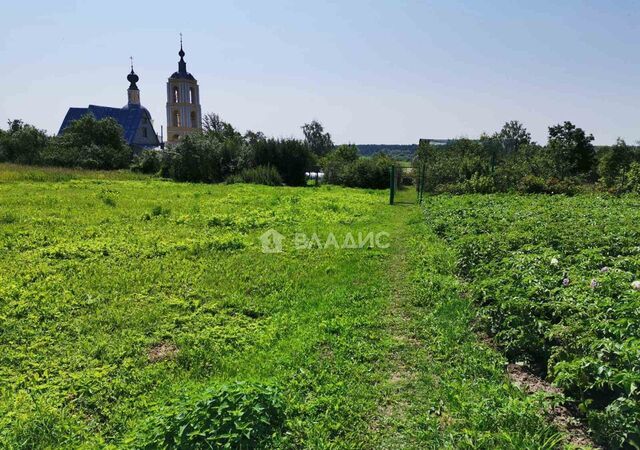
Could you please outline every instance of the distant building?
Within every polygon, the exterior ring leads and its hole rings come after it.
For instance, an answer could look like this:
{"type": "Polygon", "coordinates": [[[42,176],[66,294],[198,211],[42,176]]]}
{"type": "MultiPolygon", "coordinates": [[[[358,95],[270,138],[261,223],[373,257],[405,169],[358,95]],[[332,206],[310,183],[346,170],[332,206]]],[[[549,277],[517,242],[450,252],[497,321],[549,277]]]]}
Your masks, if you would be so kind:
{"type": "Polygon", "coordinates": [[[176,143],[180,137],[191,133],[200,131],[202,128],[202,121],[198,81],[187,70],[184,59],[185,53],[182,47],[182,36],[181,38],[179,56],[178,71],[173,73],[169,78],[167,84],[167,101],[166,105],[167,119],[167,143],[176,143]]]}
{"type": "Polygon", "coordinates": [[[135,148],[151,148],[160,146],[160,141],[153,127],[153,123],[150,112],[140,104],[140,92],[136,84],[139,80],[138,75],[134,72],[132,63],[130,72],[126,78],[130,83],[128,90],[128,102],[126,106],[119,108],[91,105],[86,108],[79,108],[73,107],[69,109],[63,121],[58,134],[62,134],[67,127],[74,121],[88,114],[92,115],[98,120],[110,117],[114,119],[121,125],[124,130],[124,139],[131,146],[135,148]]]}

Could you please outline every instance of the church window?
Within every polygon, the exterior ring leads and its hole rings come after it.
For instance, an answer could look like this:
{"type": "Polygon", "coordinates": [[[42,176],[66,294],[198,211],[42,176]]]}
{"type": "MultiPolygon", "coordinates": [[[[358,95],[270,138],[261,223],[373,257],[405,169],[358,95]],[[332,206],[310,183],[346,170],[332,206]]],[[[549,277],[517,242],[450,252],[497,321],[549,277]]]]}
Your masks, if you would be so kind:
{"type": "Polygon", "coordinates": [[[181,127],[181,119],[180,112],[178,111],[174,111],[173,116],[173,126],[176,127],[181,127]]]}
{"type": "Polygon", "coordinates": [[[178,103],[179,101],[179,90],[177,86],[174,86],[173,89],[173,97],[174,103],[178,103]]]}
{"type": "Polygon", "coordinates": [[[195,102],[195,89],[192,87],[190,87],[189,90],[189,103],[194,104],[195,102]]]}
{"type": "Polygon", "coordinates": [[[197,128],[197,116],[195,111],[191,111],[190,115],[191,123],[191,127],[196,128],[197,128]]]}
{"type": "Polygon", "coordinates": [[[142,128],[142,133],[144,138],[147,138],[148,136],[147,128],[145,127],[142,128]]]}

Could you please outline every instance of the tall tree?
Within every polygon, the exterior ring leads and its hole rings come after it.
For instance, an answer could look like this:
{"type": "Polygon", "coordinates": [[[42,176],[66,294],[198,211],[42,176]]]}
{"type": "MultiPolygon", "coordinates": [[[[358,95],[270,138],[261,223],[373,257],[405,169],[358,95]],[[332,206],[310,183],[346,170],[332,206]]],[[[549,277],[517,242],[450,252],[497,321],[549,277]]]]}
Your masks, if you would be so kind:
{"type": "Polygon", "coordinates": [[[305,138],[305,140],[311,151],[316,155],[320,157],[324,156],[332,150],[334,146],[329,132],[325,133],[323,127],[319,122],[314,120],[311,123],[303,125],[302,128],[305,138]]]}
{"type": "Polygon", "coordinates": [[[506,122],[498,135],[505,150],[509,152],[516,151],[522,147],[531,143],[531,136],[522,123],[516,120],[506,122]]]}
{"type": "Polygon", "coordinates": [[[292,186],[302,186],[306,183],[305,172],[311,167],[312,161],[312,156],[308,145],[299,140],[293,139],[278,139],[271,138],[256,141],[253,147],[256,165],[261,166],[270,166],[276,168],[285,184],[292,186]]]}
{"type": "Polygon", "coordinates": [[[608,187],[612,186],[618,179],[622,177],[634,158],[633,150],[629,147],[623,139],[618,138],[615,145],[604,149],[598,152],[598,174],[602,183],[608,187]]]}
{"type": "Polygon", "coordinates": [[[244,139],[246,143],[253,147],[259,142],[266,140],[266,137],[263,132],[259,131],[255,132],[251,130],[247,130],[244,135],[244,139]]]}
{"type": "Polygon", "coordinates": [[[202,119],[202,126],[205,133],[215,132],[219,133],[223,131],[223,127],[224,123],[221,119],[219,115],[215,113],[206,113],[202,119]]]}
{"type": "Polygon", "coordinates": [[[218,114],[214,113],[207,113],[203,118],[202,122],[204,133],[222,140],[233,139],[241,139],[241,134],[229,123],[222,120],[218,114]]]}
{"type": "Polygon", "coordinates": [[[549,127],[549,135],[548,148],[554,161],[560,177],[562,178],[573,175],[587,175],[594,169],[595,149],[592,143],[594,139],[592,134],[587,135],[585,131],[568,121],[563,124],[559,124],[555,126],[549,127]]]}

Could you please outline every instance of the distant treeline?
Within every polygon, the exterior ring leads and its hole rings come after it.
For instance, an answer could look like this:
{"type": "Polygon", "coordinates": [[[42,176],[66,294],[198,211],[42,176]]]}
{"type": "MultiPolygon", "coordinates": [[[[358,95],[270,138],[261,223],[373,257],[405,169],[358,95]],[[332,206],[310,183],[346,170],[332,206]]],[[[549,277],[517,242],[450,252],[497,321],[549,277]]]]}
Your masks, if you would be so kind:
{"type": "Polygon", "coordinates": [[[484,193],[518,191],[524,193],[560,193],[569,194],[586,189],[606,190],[613,193],[640,192],[640,151],[637,146],[629,145],[620,138],[614,146],[593,146],[594,137],[569,121],[549,127],[547,145],[540,145],[532,141],[530,134],[519,121],[510,121],[497,133],[482,135],[478,140],[462,139],[453,140],[447,145],[432,146],[426,141],[420,144],[413,163],[426,169],[425,185],[428,190],[437,193],[484,193]]]}
{"type": "Polygon", "coordinates": [[[260,132],[248,131],[242,134],[215,114],[204,115],[202,131],[185,136],[175,144],[167,146],[164,150],[154,149],[143,150],[131,148],[124,140],[122,127],[112,118],[98,119],[89,114],[71,123],[60,136],[49,136],[42,130],[18,120],[9,121],[7,130],[0,129],[0,161],[22,164],[104,170],[131,168],[132,171],[157,175],[179,181],[213,183],[249,183],[273,185],[301,186],[307,184],[307,172],[325,172],[325,182],[352,187],[371,188],[385,188],[388,184],[388,170],[393,161],[383,153],[371,158],[360,156],[356,147],[352,145],[335,147],[330,136],[317,121],[302,125],[304,139],[281,139],[269,138],[260,132]]]}
{"type": "Polygon", "coordinates": [[[412,160],[418,148],[418,144],[356,144],[360,155],[368,157],[376,154],[383,153],[396,160],[408,161],[412,160]]]}
{"type": "Polygon", "coordinates": [[[204,116],[202,132],[189,134],[163,151],[155,149],[137,153],[123,140],[123,128],[112,118],[97,120],[90,114],[74,122],[59,136],[48,136],[45,132],[18,120],[10,121],[6,130],[0,129],[0,161],[22,164],[106,170],[130,168],[135,171],[158,175],[179,181],[217,183],[222,182],[299,186],[307,184],[307,172],[323,171],[325,182],[350,187],[382,189],[388,187],[389,167],[398,161],[411,161],[414,167],[425,168],[425,189],[437,193],[483,193],[517,191],[525,193],[572,193],[584,188],[605,190],[615,193],[640,192],[640,149],[619,139],[614,146],[593,146],[594,137],[569,121],[549,127],[548,141],[544,146],[534,142],[524,125],[516,121],[509,122],[498,132],[483,135],[478,139],[455,139],[446,143],[423,141],[418,145],[334,145],[330,135],[317,120],[302,126],[304,139],[274,139],[255,131],[240,132],[214,114],[204,116]]]}

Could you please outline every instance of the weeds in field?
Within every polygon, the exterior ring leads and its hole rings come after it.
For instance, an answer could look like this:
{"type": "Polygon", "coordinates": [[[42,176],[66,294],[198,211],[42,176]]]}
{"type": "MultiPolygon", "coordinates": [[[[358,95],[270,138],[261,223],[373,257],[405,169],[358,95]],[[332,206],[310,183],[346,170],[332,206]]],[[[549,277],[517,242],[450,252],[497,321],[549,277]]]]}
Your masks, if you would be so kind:
{"type": "Polygon", "coordinates": [[[134,447],[161,439],[182,439],[186,442],[242,443],[253,448],[284,426],[279,448],[367,442],[367,415],[375,408],[376,392],[369,389],[381,375],[370,366],[385,351],[378,317],[385,300],[384,262],[379,253],[323,251],[296,255],[262,255],[259,237],[271,224],[291,233],[300,230],[310,233],[322,225],[340,233],[368,229],[379,231],[390,215],[376,208],[384,203],[384,194],[331,188],[297,189],[239,185],[214,186],[179,184],[164,181],[87,179],[83,172],[64,182],[45,173],[48,180],[25,180],[22,172],[5,177],[23,180],[0,183],[0,437],[0,448],[134,447]],[[260,386],[279,386],[282,405],[260,386]],[[218,424],[244,412],[224,433],[218,424]]]}
{"type": "Polygon", "coordinates": [[[281,393],[275,387],[243,382],[237,382],[214,388],[209,388],[196,400],[186,400],[170,407],[165,407],[154,413],[138,439],[133,442],[136,447],[144,449],[173,449],[178,448],[199,449],[222,448],[245,449],[264,447],[268,440],[276,440],[284,424],[284,406],[281,393]]]}

